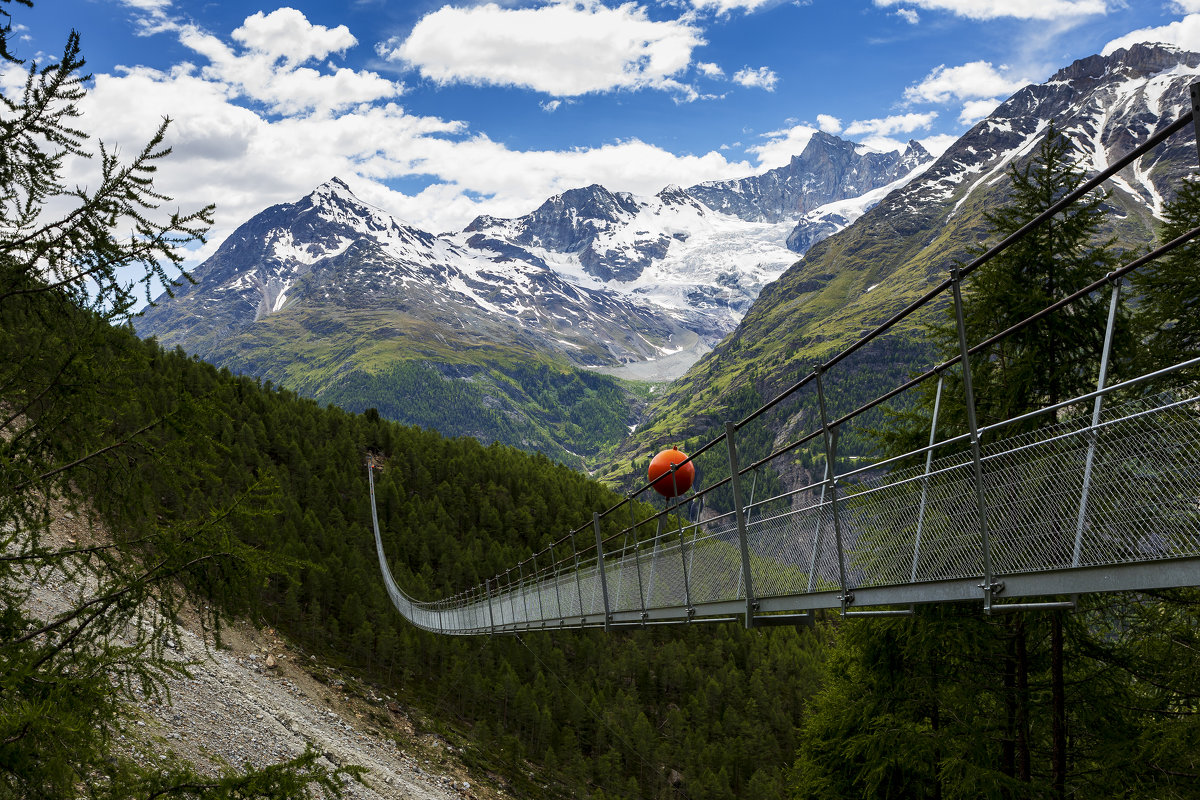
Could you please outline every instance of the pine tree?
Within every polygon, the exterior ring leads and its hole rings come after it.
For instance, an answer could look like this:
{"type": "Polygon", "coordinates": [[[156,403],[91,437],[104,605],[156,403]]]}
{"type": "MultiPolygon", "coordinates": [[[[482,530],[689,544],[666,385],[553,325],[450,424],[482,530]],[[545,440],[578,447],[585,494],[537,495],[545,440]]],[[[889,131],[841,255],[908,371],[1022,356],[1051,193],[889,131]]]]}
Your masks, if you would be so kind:
{"type": "MultiPolygon", "coordinates": [[[[1133,359],[1135,371],[1139,374],[1167,367],[1200,355],[1200,242],[1193,240],[1133,273],[1130,278],[1134,296],[1139,300],[1134,319],[1134,329],[1141,347],[1133,359]]],[[[1183,182],[1176,197],[1163,207],[1165,220],[1158,237],[1164,243],[1171,241],[1200,224],[1200,181],[1193,177],[1183,182]]],[[[1173,373],[1169,382],[1177,386],[1194,381],[1200,372],[1194,368],[1189,371],[1173,373]]]]}
{"type": "MultiPolygon", "coordinates": [[[[1022,321],[1111,271],[1119,259],[1114,239],[1100,237],[1105,223],[1105,193],[1092,193],[1033,230],[970,274],[963,286],[963,314],[968,346],[974,346],[1022,321]]],[[[1094,292],[970,357],[979,426],[1002,421],[1094,390],[1106,324],[1107,296],[1094,292]]],[[[1086,176],[1071,159],[1073,145],[1051,125],[1034,155],[1025,165],[1009,168],[1010,189],[1006,204],[984,215],[992,241],[1000,241],[1021,228],[1082,184],[1086,176]]],[[[936,383],[930,379],[922,388],[923,394],[915,408],[891,411],[891,425],[875,434],[889,456],[903,454],[927,444],[936,383]]],[[[952,369],[946,372],[938,426],[941,439],[966,431],[966,413],[960,370],[952,369]]],[[[930,324],[926,330],[939,361],[959,356],[960,343],[952,304],[941,321],[930,324]]],[[[1053,422],[1044,417],[1026,423],[1024,430],[1053,422]]],[[[1001,436],[1013,435],[1022,429],[1005,428],[1001,436]]]]}
{"type": "MultiPolygon", "coordinates": [[[[62,173],[67,160],[88,156],[89,141],[76,122],[87,81],[77,33],[71,32],[61,59],[44,66],[30,63],[20,96],[0,96],[0,798],[92,797],[287,798],[313,791],[337,796],[353,770],[320,767],[315,751],[270,768],[204,777],[185,765],[143,767],[113,746],[137,696],[161,696],[167,679],[186,670],[165,656],[164,646],[175,634],[173,621],[184,602],[263,573],[263,560],[233,534],[260,510],[273,509],[279,488],[268,480],[240,499],[183,511],[188,473],[179,448],[208,445],[187,438],[212,412],[202,399],[174,394],[152,408],[134,408],[113,390],[133,374],[152,375],[158,354],[150,347],[128,347],[129,333],[109,326],[130,316],[139,285],[147,294],[170,281],[168,270],[180,264],[179,247],[201,239],[211,220],[211,206],[189,214],[163,214],[158,206],[170,199],[154,190],[153,174],[168,150],[163,145],[166,121],[141,151],[124,164],[114,150],[98,144],[99,179],[92,189],[67,187],[62,173]],[[66,610],[43,619],[29,612],[32,587],[51,577],[80,587],[82,598],[66,610]],[[100,511],[115,527],[89,541],[55,539],[51,521],[69,512],[91,522],[100,511]],[[138,456],[150,453],[163,473],[148,479],[131,474],[138,456]],[[162,525],[147,510],[161,501],[162,525]]],[[[0,57],[11,67],[21,63],[10,47],[11,0],[0,8],[0,57]]]]}
{"type": "MultiPolygon", "coordinates": [[[[840,796],[888,796],[898,784],[915,780],[923,797],[1017,796],[1038,790],[1062,797],[1067,779],[1067,722],[1063,619],[1057,614],[986,621],[973,609],[952,621],[970,636],[948,636],[942,613],[919,613],[906,623],[903,642],[889,638],[890,626],[875,623],[868,634],[844,636],[838,646],[847,665],[834,671],[817,709],[840,698],[857,710],[847,716],[830,707],[813,716],[801,761],[802,794],[822,786],[840,796]],[[896,695],[868,701],[858,689],[866,683],[896,695]],[[1029,689],[1032,675],[1047,691],[1035,696],[1029,689]],[[861,757],[830,760],[829,755],[852,751],[861,757]],[[875,645],[881,640],[895,653],[880,653],[875,645]],[[847,743],[840,751],[830,736],[847,743]]],[[[1115,240],[1103,237],[1105,194],[1093,193],[1046,221],[970,274],[963,285],[963,316],[968,347],[1016,325],[1109,272],[1116,264],[1115,240]]],[[[981,427],[1064,401],[1094,389],[1107,317],[1107,296],[1096,292],[1019,330],[970,358],[978,422],[981,427]]],[[[1009,169],[1009,202],[985,216],[993,242],[1010,236],[1082,184],[1086,176],[1073,162],[1070,141],[1052,126],[1028,162],[1009,169]]],[[[916,407],[892,414],[892,427],[876,434],[888,455],[899,455],[927,444],[932,415],[935,383],[929,381],[916,407]]],[[[947,371],[937,429],[941,440],[967,431],[967,417],[961,370],[947,371]]],[[[961,353],[954,306],[927,330],[940,361],[961,353]]],[[[1001,429],[997,436],[1009,436],[1055,423],[1051,414],[1001,429]]]]}

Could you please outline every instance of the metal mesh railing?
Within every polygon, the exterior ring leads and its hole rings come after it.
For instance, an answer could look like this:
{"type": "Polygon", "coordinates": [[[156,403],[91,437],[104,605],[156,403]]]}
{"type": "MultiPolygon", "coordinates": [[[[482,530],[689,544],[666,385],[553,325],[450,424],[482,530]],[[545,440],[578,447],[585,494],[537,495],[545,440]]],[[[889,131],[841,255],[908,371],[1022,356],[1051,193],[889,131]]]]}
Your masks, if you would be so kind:
{"type": "Polygon", "coordinates": [[[1006,581],[1020,585],[1018,596],[1200,584],[1200,388],[1178,377],[1198,374],[1200,357],[1112,386],[1106,385],[1108,361],[1123,277],[1200,235],[1198,227],[984,341],[967,347],[960,284],[970,272],[1189,124],[1180,118],[904,309],[692,454],[690,460],[719,458],[722,441],[729,459],[723,476],[647,519],[637,520],[635,502],[648,485],[507,572],[451,599],[418,603],[398,589],[387,564],[374,506],[374,474],[371,470],[372,524],[388,595],[402,615],[423,629],[452,634],[492,633],[535,628],[634,625],[742,618],[748,626],[783,619],[775,613],[840,607],[845,614],[857,595],[876,605],[981,598],[989,611],[1006,581]],[[971,359],[1008,336],[1111,286],[1112,297],[1095,392],[986,427],[978,428],[969,384],[971,359]],[[827,373],[925,305],[952,295],[961,345],[959,355],[834,420],[827,415],[827,373]],[[837,432],[860,416],[935,377],[939,380],[927,448],[845,470],[837,456],[837,432]],[[738,465],[737,432],[805,387],[816,389],[821,425],[743,469],[738,465]],[[741,500],[743,478],[767,464],[779,463],[806,444],[824,443],[825,475],[821,481],[756,502],[741,500]],[[963,382],[968,431],[935,443],[944,376],[956,368],[963,382]],[[732,512],[702,514],[704,501],[720,492],[732,493],[732,512]],[[1138,397],[1166,376],[1175,389],[1138,397]],[[617,531],[616,513],[624,509],[631,523],[617,531]],[[1136,579],[1109,580],[1123,571],[1136,579]]]}

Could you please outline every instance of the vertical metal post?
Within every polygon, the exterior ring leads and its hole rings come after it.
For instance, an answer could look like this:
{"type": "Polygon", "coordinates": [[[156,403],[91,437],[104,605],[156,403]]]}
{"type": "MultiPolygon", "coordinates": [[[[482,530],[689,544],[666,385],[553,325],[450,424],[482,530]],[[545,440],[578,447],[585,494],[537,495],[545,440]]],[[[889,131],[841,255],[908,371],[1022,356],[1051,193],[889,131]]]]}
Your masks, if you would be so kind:
{"type": "Polygon", "coordinates": [[[825,494],[831,472],[827,456],[817,509],[817,515],[816,525],[808,575],[809,575],[806,592],[812,592],[815,584],[815,572],[822,526],[821,524],[822,510],[825,500],[825,494]]]}
{"type": "Polygon", "coordinates": [[[538,608],[540,617],[540,621],[545,621],[545,615],[542,598],[543,591],[541,581],[538,577],[538,571],[536,559],[536,553],[532,555],[533,571],[533,578],[534,584],[537,588],[537,594],[538,608]]]}
{"type": "MultiPolygon", "coordinates": [[[[750,508],[753,506],[758,474],[757,468],[754,472],[749,500],[745,507],[745,519],[744,524],[747,529],[751,519],[750,508]]],[[[739,571],[738,582],[736,593],[741,596],[744,587],[743,585],[744,573],[739,571]]]]}
{"type": "Polygon", "coordinates": [[[593,512],[593,524],[595,533],[597,554],[597,565],[599,573],[604,607],[604,629],[607,633],[611,627],[610,610],[606,577],[605,572],[601,530],[599,512],[593,512]]]}
{"type": "Polygon", "coordinates": [[[578,551],[576,545],[574,531],[571,531],[570,537],[574,560],[574,568],[579,604],[579,612],[581,619],[581,626],[585,617],[584,607],[582,595],[581,580],[578,551]]]}
{"type": "Polygon", "coordinates": [[[638,584],[638,592],[641,609],[641,618],[644,622],[648,617],[646,595],[645,595],[640,565],[638,535],[637,533],[636,514],[634,506],[634,497],[632,494],[628,496],[628,501],[630,509],[631,529],[634,542],[634,553],[638,584]]]}
{"type": "MultiPolygon", "coordinates": [[[[694,608],[690,596],[690,581],[687,557],[684,546],[684,535],[682,519],[679,515],[679,504],[677,477],[677,464],[671,463],[671,473],[675,504],[675,511],[679,525],[679,540],[681,559],[683,571],[685,598],[685,607],[689,621],[694,613],[694,608]]],[[[670,505],[668,501],[668,514],[670,510],[670,505]]]]}
{"type": "Polygon", "coordinates": [[[517,614],[515,603],[516,597],[516,593],[513,591],[510,576],[511,572],[511,568],[506,571],[506,581],[510,602],[511,623],[516,630],[517,614]]]}
{"type": "Polygon", "coordinates": [[[836,488],[837,482],[835,466],[836,462],[836,452],[837,430],[829,428],[823,381],[824,365],[817,367],[815,372],[823,434],[826,446],[828,470],[827,483],[834,523],[841,591],[841,610],[844,615],[847,607],[853,600],[853,594],[847,585],[842,531],[838,509],[836,488]]]}
{"type": "MultiPolygon", "coordinates": [[[[1079,505],[1071,566],[1076,568],[1080,564],[1083,536],[1087,514],[1091,479],[1098,437],[1098,426],[1102,409],[1103,395],[1098,395],[1095,399],[1086,457],[1081,498],[1079,505]]],[[[1103,391],[1106,385],[1106,378],[1119,300],[1121,280],[1114,280],[1098,378],[1097,392],[1103,391]]],[[[1199,85],[1199,81],[1193,88],[1194,93],[1199,85]]]]}
{"type": "Polygon", "coordinates": [[[972,455],[978,523],[981,535],[984,582],[980,587],[984,593],[984,608],[986,613],[991,614],[992,594],[1002,587],[993,578],[989,529],[987,524],[986,503],[984,492],[981,453],[971,372],[960,283],[960,270],[956,267],[951,271],[952,287],[964,385],[964,389],[972,455]]]}
{"type": "Polygon", "coordinates": [[[726,421],[726,438],[729,457],[731,481],[740,548],[742,581],[745,597],[745,616],[744,623],[747,630],[753,627],[753,617],[757,604],[754,594],[747,538],[745,512],[742,500],[739,471],[740,465],[735,441],[736,433],[736,424],[731,421],[726,421]]]}
{"type": "Polygon", "coordinates": [[[485,579],[485,591],[487,595],[488,611],[491,634],[495,636],[495,621],[489,579],[485,579]]]}
{"type": "MultiPolygon", "coordinates": [[[[560,584],[561,580],[559,574],[560,572],[558,559],[553,561],[554,571],[554,584],[557,604],[558,614],[560,625],[562,624],[564,617],[561,594],[560,584]]],[[[551,557],[554,558],[553,547],[551,549],[551,557]]]]}
{"type": "Polygon", "coordinates": [[[923,521],[926,509],[929,477],[933,455],[933,446],[936,441],[936,435],[940,404],[944,383],[944,374],[939,373],[932,416],[929,443],[930,449],[927,454],[918,515],[914,546],[914,552],[910,577],[910,582],[915,582],[917,578],[918,561],[923,528],[923,521]]]}
{"type": "Polygon", "coordinates": [[[527,597],[524,586],[523,562],[518,562],[519,576],[519,581],[520,593],[522,601],[522,606],[524,614],[524,621],[528,627],[530,619],[527,597]]]}

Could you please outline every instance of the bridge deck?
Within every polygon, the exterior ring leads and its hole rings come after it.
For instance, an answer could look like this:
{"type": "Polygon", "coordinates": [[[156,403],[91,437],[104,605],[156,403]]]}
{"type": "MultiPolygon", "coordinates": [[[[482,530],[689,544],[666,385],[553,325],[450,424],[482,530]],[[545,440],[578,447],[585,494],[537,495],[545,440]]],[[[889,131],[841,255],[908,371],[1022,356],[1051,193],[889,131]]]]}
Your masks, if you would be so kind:
{"type": "MultiPolygon", "coordinates": [[[[1200,397],[1164,394],[1107,409],[1097,418],[1085,413],[984,446],[981,454],[984,508],[991,566],[992,610],[1001,611],[1014,599],[1090,592],[1200,585],[1200,397]]],[[[864,469],[838,476],[832,488],[826,482],[749,506],[744,523],[752,591],[749,625],[803,621],[796,613],[834,607],[851,614],[870,607],[985,599],[985,558],[971,452],[960,450],[922,465],[893,471],[864,469]]],[[[376,543],[389,594],[401,613],[421,628],[449,634],[473,634],[568,627],[631,625],[746,619],[747,600],[736,514],[729,513],[658,533],[621,553],[581,563],[577,569],[541,572],[500,591],[486,587],[453,601],[426,604],[412,601],[396,586],[386,562],[376,519],[376,543]]]]}

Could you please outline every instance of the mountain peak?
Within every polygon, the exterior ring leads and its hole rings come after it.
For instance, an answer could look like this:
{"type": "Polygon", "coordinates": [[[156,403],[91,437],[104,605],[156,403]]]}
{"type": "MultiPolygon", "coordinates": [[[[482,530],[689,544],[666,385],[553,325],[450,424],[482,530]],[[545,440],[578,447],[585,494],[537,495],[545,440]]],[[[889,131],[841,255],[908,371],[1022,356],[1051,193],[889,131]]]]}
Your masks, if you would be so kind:
{"type": "Polygon", "coordinates": [[[326,205],[329,201],[336,201],[351,202],[358,205],[364,205],[362,201],[357,197],[346,182],[340,178],[335,176],[316,187],[305,199],[309,200],[314,206],[326,205]]]}

